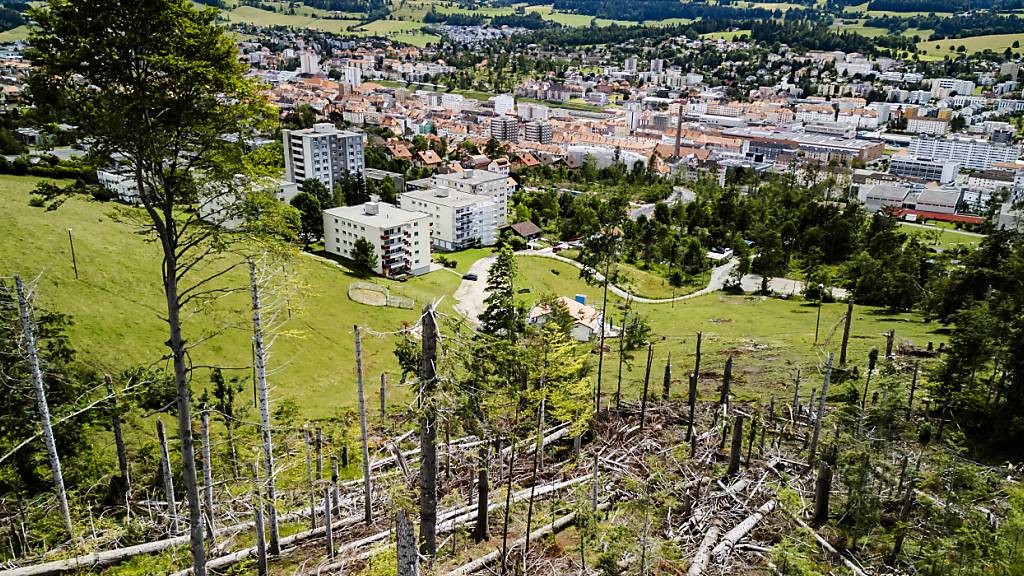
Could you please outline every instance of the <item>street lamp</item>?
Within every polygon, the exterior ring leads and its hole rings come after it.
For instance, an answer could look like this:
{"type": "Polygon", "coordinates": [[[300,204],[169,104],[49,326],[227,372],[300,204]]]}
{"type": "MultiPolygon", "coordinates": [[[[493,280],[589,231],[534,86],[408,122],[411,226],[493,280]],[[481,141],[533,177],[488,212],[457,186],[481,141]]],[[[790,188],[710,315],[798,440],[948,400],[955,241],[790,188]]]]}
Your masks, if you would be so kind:
{"type": "Polygon", "coordinates": [[[819,282],[819,297],[817,315],[814,343],[817,344],[819,335],[820,319],[821,309],[823,297],[824,284],[819,282]]]}
{"type": "Polygon", "coordinates": [[[74,270],[76,281],[78,278],[77,262],[76,258],[73,241],[72,232],[72,228],[69,227],[67,231],[68,231],[69,241],[73,263],[74,270]]]}

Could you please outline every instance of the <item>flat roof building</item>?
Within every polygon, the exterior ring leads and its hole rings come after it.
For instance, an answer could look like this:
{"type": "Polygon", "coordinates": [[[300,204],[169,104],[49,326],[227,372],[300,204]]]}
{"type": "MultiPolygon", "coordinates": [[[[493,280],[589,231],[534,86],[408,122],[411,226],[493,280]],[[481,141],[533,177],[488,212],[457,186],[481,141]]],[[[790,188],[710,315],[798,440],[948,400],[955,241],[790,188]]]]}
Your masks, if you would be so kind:
{"type": "Polygon", "coordinates": [[[427,213],[432,217],[431,240],[434,247],[444,250],[458,250],[475,246],[492,245],[497,240],[498,226],[498,216],[494,200],[489,197],[440,187],[432,189],[416,190],[401,194],[398,198],[398,205],[404,209],[427,213]]]}
{"type": "Polygon", "coordinates": [[[387,277],[396,277],[408,274],[421,275],[429,271],[431,260],[430,240],[431,234],[431,216],[423,212],[407,210],[385,202],[369,202],[359,205],[333,208],[323,211],[325,248],[328,253],[352,259],[352,249],[359,238],[367,239],[373,247],[376,258],[375,272],[387,277]]]}

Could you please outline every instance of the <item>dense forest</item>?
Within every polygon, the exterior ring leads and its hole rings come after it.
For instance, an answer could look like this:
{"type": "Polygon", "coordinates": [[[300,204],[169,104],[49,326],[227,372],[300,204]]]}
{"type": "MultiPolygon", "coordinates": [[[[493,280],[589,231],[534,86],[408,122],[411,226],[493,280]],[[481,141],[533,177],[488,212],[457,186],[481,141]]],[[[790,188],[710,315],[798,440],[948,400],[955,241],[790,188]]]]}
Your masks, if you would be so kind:
{"type": "Polygon", "coordinates": [[[968,14],[943,17],[934,15],[918,16],[882,16],[865,19],[865,25],[885,28],[896,35],[908,29],[931,30],[934,32],[925,40],[936,40],[946,38],[962,38],[980,35],[997,34],[1014,34],[1024,32],[1024,19],[1014,15],[1003,15],[986,12],[976,12],[968,14]]]}
{"type": "Polygon", "coordinates": [[[779,22],[768,20],[751,25],[751,39],[759,43],[770,45],[778,43],[787,45],[798,50],[838,50],[846,52],[877,53],[882,49],[888,48],[913,52],[917,49],[912,39],[893,36],[886,36],[869,39],[854,32],[833,29],[826,23],[802,20],[779,22]]]}
{"type": "Polygon", "coordinates": [[[760,20],[774,17],[797,18],[816,18],[819,13],[815,10],[794,9],[784,12],[780,10],[774,11],[762,8],[741,8],[723,4],[689,3],[681,3],[676,0],[649,0],[642,2],[623,2],[612,0],[555,0],[553,8],[563,11],[595,16],[601,18],[642,22],[646,20],[659,20],[673,18],[700,19],[698,18],[741,20],[760,20]]]}
{"type": "Polygon", "coordinates": [[[28,4],[20,0],[4,0],[0,5],[0,31],[12,29],[25,23],[25,18],[23,14],[28,8],[28,4]]]}

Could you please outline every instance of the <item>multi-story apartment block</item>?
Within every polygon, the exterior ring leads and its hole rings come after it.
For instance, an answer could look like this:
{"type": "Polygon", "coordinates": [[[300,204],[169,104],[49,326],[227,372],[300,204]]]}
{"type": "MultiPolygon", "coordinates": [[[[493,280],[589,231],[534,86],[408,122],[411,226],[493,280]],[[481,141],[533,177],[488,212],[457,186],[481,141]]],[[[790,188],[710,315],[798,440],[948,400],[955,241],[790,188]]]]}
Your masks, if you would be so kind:
{"type": "Polygon", "coordinates": [[[959,94],[972,94],[975,88],[974,82],[952,78],[940,78],[932,80],[931,88],[931,96],[938,99],[948,97],[954,93],[959,94]]]}
{"type": "Polygon", "coordinates": [[[553,130],[551,124],[543,121],[534,121],[526,124],[524,128],[524,139],[528,142],[535,142],[543,144],[551,144],[553,137],[553,130]]]}
{"type": "Polygon", "coordinates": [[[340,207],[323,210],[325,248],[327,252],[351,259],[356,240],[364,238],[373,246],[377,261],[373,271],[387,277],[396,277],[408,274],[421,275],[429,271],[431,259],[431,216],[423,212],[411,211],[383,202],[368,202],[361,205],[340,207]]]}
{"type": "Polygon", "coordinates": [[[492,137],[500,141],[518,142],[519,123],[516,118],[508,116],[498,116],[491,119],[490,126],[490,132],[492,137]]]}
{"type": "Polygon", "coordinates": [[[98,183],[104,188],[117,195],[118,199],[123,202],[131,204],[137,204],[142,201],[139,195],[138,182],[135,176],[132,172],[125,169],[111,169],[109,170],[97,170],[97,177],[98,183]]]}
{"type": "Polygon", "coordinates": [[[431,239],[433,247],[444,250],[457,250],[479,245],[490,245],[495,242],[498,234],[498,217],[493,199],[487,196],[473,194],[447,188],[433,188],[435,189],[416,190],[399,195],[398,203],[401,208],[429,214],[432,218],[431,239]]]}
{"type": "Polygon", "coordinates": [[[507,225],[508,207],[514,187],[514,183],[510,183],[510,178],[505,175],[484,170],[473,169],[460,172],[445,174],[436,174],[431,178],[408,182],[409,190],[441,187],[465,193],[488,197],[494,201],[496,217],[496,224],[499,229],[507,225]]]}
{"type": "Polygon", "coordinates": [[[950,160],[944,161],[939,161],[907,155],[895,155],[890,158],[889,173],[900,176],[916,178],[938,182],[945,184],[952,182],[956,178],[960,165],[955,161],[950,160]]]}
{"type": "Polygon", "coordinates": [[[909,154],[913,157],[937,160],[952,160],[958,162],[962,167],[972,170],[988,170],[997,162],[1015,162],[1020,155],[1020,146],[1016,145],[997,144],[984,140],[965,138],[935,138],[919,137],[911,140],[909,147],[909,154]]]}
{"type": "Polygon", "coordinates": [[[291,182],[300,182],[308,178],[317,178],[330,190],[334,185],[344,172],[360,173],[364,172],[364,152],[363,135],[354,132],[340,131],[331,123],[317,123],[312,128],[297,130],[283,130],[283,137],[286,177],[291,182]]]}

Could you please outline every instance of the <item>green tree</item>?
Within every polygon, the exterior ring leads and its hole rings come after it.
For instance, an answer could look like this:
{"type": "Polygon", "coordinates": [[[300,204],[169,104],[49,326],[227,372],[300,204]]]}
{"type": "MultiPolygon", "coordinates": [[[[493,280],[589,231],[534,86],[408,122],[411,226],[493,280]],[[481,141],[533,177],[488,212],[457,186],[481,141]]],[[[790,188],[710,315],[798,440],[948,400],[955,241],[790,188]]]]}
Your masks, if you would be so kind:
{"type": "Polygon", "coordinates": [[[299,211],[301,220],[301,235],[303,239],[305,248],[308,248],[309,244],[318,240],[323,236],[323,215],[320,203],[316,197],[306,192],[301,192],[291,200],[291,205],[299,211]]]}
{"type": "Polygon", "coordinates": [[[538,305],[545,307],[549,310],[545,324],[545,326],[550,323],[556,326],[566,334],[570,334],[576,321],[563,301],[558,297],[552,294],[546,294],[539,299],[538,305]]]}
{"type": "Polygon", "coordinates": [[[312,195],[318,201],[319,205],[322,209],[328,209],[340,205],[334,202],[334,198],[332,193],[322,181],[317,178],[307,178],[302,181],[299,187],[302,192],[312,195]]]}
{"type": "Polygon", "coordinates": [[[351,253],[351,258],[357,271],[360,275],[367,276],[377,267],[378,259],[373,244],[365,238],[359,238],[355,240],[351,253]]]}
{"type": "Polygon", "coordinates": [[[479,316],[479,329],[481,333],[515,340],[517,335],[522,333],[525,327],[525,313],[521,306],[515,302],[514,282],[516,273],[516,266],[512,249],[506,246],[499,250],[488,273],[487,288],[488,296],[484,299],[485,309],[479,316]]]}
{"type": "MultiPolygon", "coordinates": [[[[235,175],[256,176],[242,146],[223,139],[223,134],[239,134],[239,141],[268,126],[274,114],[254,82],[244,77],[245,67],[238,59],[234,41],[217,22],[215,9],[198,10],[189,0],[155,0],[127,3],[117,0],[55,0],[30,11],[33,21],[28,56],[36,70],[29,82],[36,107],[52,111],[93,141],[92,152],[100,157],[122,154],[136,179],[145,216],[141,228],[161,246],[163,290],[167,306],[168,346],[177,391],[179,444],[189,512],[190,542],[194,575],[206,576],[202,509],[198,489],[192,431],[190,375],[187,340],[182,330],[182,310],[213,293],[226,270],[242,263],[234,259],[213,272],[201,263],[222,248],[224,236],[213,227],[200,225],[198,211],[181,209],[195,204],[201,194],[219,191],[226,212],[246,194],[235,175]]],[[[51,186],[38,191],[57,204],[63,192],[51,186]]]]}

